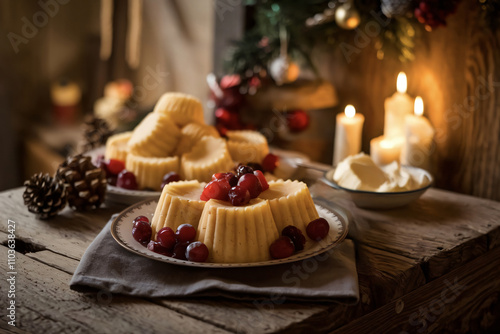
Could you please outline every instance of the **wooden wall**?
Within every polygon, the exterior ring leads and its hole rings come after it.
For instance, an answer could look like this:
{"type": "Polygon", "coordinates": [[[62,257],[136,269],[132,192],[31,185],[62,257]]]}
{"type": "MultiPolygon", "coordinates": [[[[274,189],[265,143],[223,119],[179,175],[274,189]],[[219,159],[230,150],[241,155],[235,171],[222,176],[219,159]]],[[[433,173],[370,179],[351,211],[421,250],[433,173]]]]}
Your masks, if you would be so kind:
{"type": "Polygon", "coordinates": [[[436,177],[436,186],[450,190],[496,200],[500,200],[500,29],[492,32],[487,23],[480,20],[478,1],[463,0],[456,13],[449,17],[447,27],[437,29],[430,33],[423,30],[417,32],[415,59],[412,63],[403,64],[393,57],[378,60],[372,43],[358,55],[354,55],[349,64],[340,52],[333,54],[318,53],[316,59],[321,65],[321,71],[337,88],[339,100],[338,112],[348,103],[353,103],[366,119],[363,132],[363,151],[369,152],[369,140],[383,133],[384,99],[396,92],[396,79],[398,71],[405,71],[408,77],[408,93],[414,97],[418,95],[423,97],[426,115],[436,129],[433,171],[436,177]]]}

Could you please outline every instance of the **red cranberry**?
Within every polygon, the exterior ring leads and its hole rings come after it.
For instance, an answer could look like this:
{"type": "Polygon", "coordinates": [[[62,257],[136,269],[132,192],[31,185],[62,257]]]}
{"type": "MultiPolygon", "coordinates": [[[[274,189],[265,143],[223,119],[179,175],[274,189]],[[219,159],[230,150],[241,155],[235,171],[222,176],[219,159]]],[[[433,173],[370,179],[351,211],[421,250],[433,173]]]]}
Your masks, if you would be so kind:
{"type": "Polygon", "coordinates": [[[174,246],[177,240],[176,239],[176,235],[174,231],[169,227],[164,227],[157,232],[156,240],[165,248],[168,249],[173,249],[174,246]]]}
{"type": "Polygon", "coordinates": [[[270,153],[269,152],[264,158],[262,162],[262,166],[264,170],[269,172],[272,173],[276,168],[279,164],[279,158],[277,155],[270,153]]]}
{"type": "Polygon", "coordinates": [[[277,259],[287,258],[293,254],[295,249],[292,241],[289,237],[285,236],[281,236],[271,244],[269,248],[269,251],[272,258],[277,259]]]}
{"type": "Polygon", "coordinates": [[[122,188],[130,190],[135,190],[139,187],[138,186],[135,175],[131,172],[126,170],[122,170],[118,175],[116,186],[122,188]]]}
{"type": "Polygon", "coordinates": [[[295,249],[295,251],[299,251],[304,249],[304,246],[306,242],[306,238],[305,237],[302,233],[297,227],[291,225],[287,225],[282,231],[282,236],[286,236],[289,237],[292,241],[294,245],[295,249]]]}
{"type": "Polygon", "coordinates": [[[236,173],[237,178],[241,178],[244,174],[252,174],[254,170],[250,167],[245,165],[239,165],[236,170],[237,174],[236,173]]]}
{"type": "Polygon", "coordinates": [[[326,237],[328,235],[330,227],[328,222],[326,219],[322,218],[317,218],[309,223],[306,228],[306,232],[307,234],[312,240],[319,241],[326,237]]]}
{"type": "Polygon", "coordinates": [[[264,169],[261,164],[253,162],[250,162],[246,165],[249,167],[253,169],[254,171],[254,172],[258,170],[263,171],[264,171],[264,169]]]}
{"type": "Polygon", "coordinates": [[[138,221],[134,226],[132,229],[132,234],[134,239],[144,245],[148,244],[151,238],[152,232],[151,226],[147,223],[143,221],[138,221]]]}
{"type": "Polygon", "coordinates": [[[231,188],[228,194],[229,200],[233,206],[241,206],[247,204],[250,200],[250,194],[248,190],[247,189],[240,186],[236,186],[231,188]]]}
{"type": "Polygon", "coordinates": [[[170,172],[166,174],[163,177],[162,181],[166,184],[170,183],[171,182],[176,182],[180,180],[180,175],[175,172],[170,172]]]}
{"type": "Polygon", "coordinates": [[[152,240],[147,244],[147,248],[152,251],[156,253],[168,256],[172,256],[172,251],[164,247],[158,242],[152,240]]]}
{"type": "Polygon", "coordinates": [[[261,170],[256,170],[255,172],[254,170],[254,175],[257,176],[258,179],[261,185],[262,190],[260,191],[264,191],[270,188],[267,181],[264,175],[261,170]]]}
{"type": "Polygon", "coordinates": [[[228,193],[231,187],[228,180],[224,178],[210,181],[205,187],[200,197],[201,200],[208,201],[209,199],[228,200],[228,193]]]}
{"type": "Polygon", "coordinates": [[[230,186],[233,187],[237,185],[238,179],[233,173],[229,172],[225,173],[217,173],[213,174],[212,179],[212,180],[216,180],[225,179],[229,182],[230,186]]]}
{"type": "Polygon", "coordinates": [[[185,255],[187,259],[187,260],[197,262],[204,262],[207,260],[209,253],[207,246],[203,243],[199,241],[198,241],[191,243],[187,246],[185,255]]]}
{"type": "Polygon", "coordinates": [[[109,159],[109,161],[107,164],[107,171],[112,175],[118,175],[121,171],[125,169],[125,165],[123,161],[116,159],[109,159]]]}
{"type": "Polygon", "coordinates": [[[109,185],[116,186],[117,184],[117,176],[110,176],[108,177],[107,178],[107,182],[109,185]]]}
{"type": "Polygon", "coordinates": [[[195,239],[196,235],[196,231],[194,227],[190,224],[182,224],[178,226],[176,233],[175,232],[178,241],[181,242],[192,241],[195,239]]]}
{"type": "Polygon", "coordinates": [[[262,186],[257,177],[253,174],[248,173],[241,176],[238,182],[238,186],[239,186],[248,190],[251,198],[256,198],[262,191],[262,186]]]}
{"type": "Polygon", "coordinates": [[[140,221],[144,222],[149,224],[150,223],[148,218],[145,216],[141,215],[134,218],[133,222],[133,226],[134,226],[140,221]]]}
{"type": "Polygon", "coordinates": [[[186,250],[189,244],[189,241],[185,241],[187,242],[178,242],[174,247],[172,257],[178,259],[183,260],[187,260],[186,255],[186,250]]]}

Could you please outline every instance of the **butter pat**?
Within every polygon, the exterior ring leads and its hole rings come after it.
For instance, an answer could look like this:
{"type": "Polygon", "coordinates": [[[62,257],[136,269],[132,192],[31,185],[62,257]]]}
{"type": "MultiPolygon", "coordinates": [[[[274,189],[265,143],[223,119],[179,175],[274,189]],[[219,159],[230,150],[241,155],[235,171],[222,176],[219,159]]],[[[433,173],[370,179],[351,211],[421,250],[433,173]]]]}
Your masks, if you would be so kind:
{"type": "Polygon", "coordinates": [[[375,191],[390,180],[389,179],[382,169],[377,166],[369,156],[363,153],[358,153],[360,154],[350,156],[341,161],[336,168],[333,178],[339,185],[345,188],[357,190],[375,191]]]}
{"type": "Polygon", "coordinates": [[[424,174],[418,173],[417,169],[414,174],[411,169],[402,169],[399,163],[395,161],[381,168],[374,163],[370,156],[360,152],[359,154],[348,157],[339,163],[332,178],[341,186],[348,189],[381,192],[402,192],[417,189],[426,186],[431,180],[424,174]]]}

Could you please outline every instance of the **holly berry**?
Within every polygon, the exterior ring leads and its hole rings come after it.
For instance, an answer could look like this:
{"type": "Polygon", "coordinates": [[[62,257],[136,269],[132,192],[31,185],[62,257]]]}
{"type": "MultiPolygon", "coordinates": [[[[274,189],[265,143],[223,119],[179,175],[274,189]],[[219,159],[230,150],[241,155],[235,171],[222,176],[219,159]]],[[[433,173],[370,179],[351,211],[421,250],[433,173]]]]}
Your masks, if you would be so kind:
{"type": "Polygon", "coordinates": [[[204,262],[207,260],[209,253],[208,247],[203,243],[199,241],[198,241],[191,243],[187,246],[185,254],[185,256],[189,261],[200,262],[204,262]]]}
{"type": "Polygon", "coordinates": [[[309,223],[306,228],[306,232],[307,234],[312,240],[319,241],[323,239],[328,235],[330,227],[327,220],[323,218],[317,218],[309,223]]]}
{"type": "Polygon", "coordinates": [[[310,119],[308,114],[303,110],[293,110],[295,111],[288,112],[286,116],[288,128],[289,128],[291,132],[300,132],[304,130],[308,127],[310,119]]]}
{"type": "Polygon", "coordinates": [[[123,161],[116,159],[109,159],[109,160],[107,163],[107,168],[106,170],[112,175],[118,175],[121,171],[125,169],[125,164],[123,161]]]}
{"type": "Polygon", "coordinates": [[[275,259],[279,259],[286,258],[290,256],[294,253],[295,247],[292,241],[289,237],[285,236],[281,236],[271,244],[269,248],[270,256],[275,259]]]}
{"type": "Polygon", "coordinates": [[[228,194],[229,200],[233,206],[242,206],[246,204],[250,201],[250,194],[248,190],[247,189],[240,186],[235,186],[230,189],[228,194]]]}
{"type": "Polygon", "coordinates": [[[147,223],[143,221],[137,221],[139,222],[135,223],[132,229],[132,235],[134,239],[144,245],[148,244],[151,238],[152,232],[151,226],[147,223]]]}
{"type": "Polygon", "coordinates": [[[295,251],[299,251],[304,249],[304,246],[306,242],[306,238],[305,237],[302,233],[297,227],[291,225],[287,225],[282,231],[282,236],[286,236],[290,238],[292,241],[294,245],[295,251]]]}
{"type": "Polygon", "coordinates": [[[156,240],[165,248],[171,250],[175,245],[177,241],[176,237],[176,233],[169,227],[164,227],[157,232],[156,240]]]}
{"type": "Polygon", "coordinates": [[[131,172],[126,170],[122,170],[118,175],[116,186],[122,188],[130,190],[134,190],[138,189],[138,186],[135,175],[131,172]]]}
{"type": "Polygon", "coordinates": [[[264,175],[261,170],[255,170],[253,174],[257,177],[261,185],[261,192],[266,190],[269,189],[269,186],[267,181],[264,175]]]}
{"type": "Polygon", "coordinates": [[[265,172],[266,171],[272,173],[276,169],[279,164],[279,158],[277,155],[270,153],[264,157],[264,158],[262,162],[262,166],[265,172]]]}
{"type": "Polygon", "coordinates": [[[194,227],[190,224],[183,224],[179,225],[175,234],[178,242],[189,242],[194,240],[196,236],[196,231],[194,227]]]}
{"type": "Polygon", "coordinates": [[[243,175],[239,178],[238,185],[239,186],[243,188],[248,190],[251,198],[256,198],[262,191],[262,186],[259,180],[256,175],[248,173],[243,175]]]}

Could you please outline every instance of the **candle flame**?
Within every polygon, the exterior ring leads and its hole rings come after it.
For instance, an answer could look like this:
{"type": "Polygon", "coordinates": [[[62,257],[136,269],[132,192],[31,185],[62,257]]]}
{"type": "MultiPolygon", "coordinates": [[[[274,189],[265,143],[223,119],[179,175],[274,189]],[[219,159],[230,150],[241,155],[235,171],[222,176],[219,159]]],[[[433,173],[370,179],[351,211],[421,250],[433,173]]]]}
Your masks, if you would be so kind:
{"type": "Polygon", "coordinates": [[[397,91],[400,93],[406,93],[407,89],[407,78],[405,73],[404,72],[400,72],[398,75],[397,80],[397,91]]]}
{"type": "Polygon", "coordinates": [[[380,141],[380,145],[382,148],[386,148],[387,149],[392,148],[394,147],[394,143],[391,141],[387,139],[384,139],[380,141]]]}
{"type": "Polygon", "coordinates": [[[414,107],[414,114],[418,116],[419,116],[423,115],[424,107],[423,103],[423,99],[419,96],[417,96],[415,100],[414,107]]]}
{"type": "Polygon", "coordinates": [[[353,105],[347,105],[345,108],[345,113],[346,117],[351,118],[355,117],[356,111],[353,105]]]}

